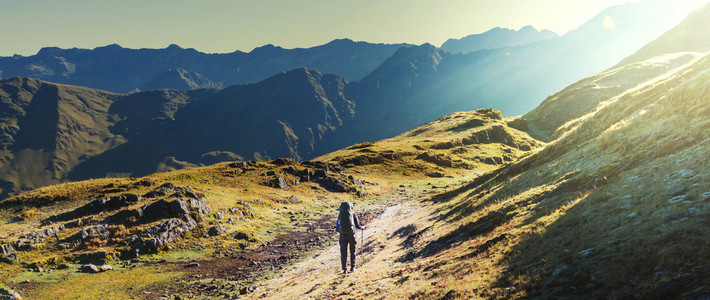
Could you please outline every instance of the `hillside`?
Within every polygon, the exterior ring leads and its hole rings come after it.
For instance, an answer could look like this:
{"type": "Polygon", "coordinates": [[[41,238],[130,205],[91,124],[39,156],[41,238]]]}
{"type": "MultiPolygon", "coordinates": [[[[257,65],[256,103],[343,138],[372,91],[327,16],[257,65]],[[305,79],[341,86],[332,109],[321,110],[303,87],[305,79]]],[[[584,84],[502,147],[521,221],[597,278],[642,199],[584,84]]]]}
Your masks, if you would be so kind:
{"type": "Polygon", "coordinates": [[[687,51],[700,52],[704,52],[710,49],[710,43],[708,38],[710,34],[707,29],[708,21],[710,18],[710,12],[707,8],[707,3],[704,8],[694,11],[680,24],[662,35],[662,36],[641,48],[637,52],[621,61],[619,66],[641,61],[663,54],[687,51]]]}
{"type": "Polygon", "coordinates": [[[522,115],[538,106],[542,100],[578,80],[609,68],[653,39],[661,35],[665,29],[677,24],[687,12],[682,10],[671,0],[637,2],[611,7],[565,35],[524,45],[481,50],[463,54],[453,54],[428,44],[399,49],[370,74],[359,81],[352,82],[346,87],[347,97],[359,106],[354,123],[358,128],[351,133],[366,141],[393,137],[399,133],[444,116],[454,111],[465,111],[489,107],[499,109],[506,116],[522,115]],[[603,20],[607,17],[617,20],[615,28],[603,28],[603,20]],[[389,124],[386,129],[378,124],[389,124]]]}
{"type": "Polygon", "coordinates": [[[299,261],[314,251],[325,249],[334,241],[329,231],[332,220],[332,208],[344,200],[358,201],[363,220],[370,222],[380,215],[383,208],[400,200],[390,198],[401,183],[418,185],[409,195],[426,190],[430,193],[445,187],[432,186],[431,182],[452,183],[498,168],[524,156],[542,145],[522,132],[508,127],[498,111],[482,110],[455,114],[403,134],[393,139],[369,144],[359,144],[313,161],[298,162],[289,159],[255,162],[234,162],[151,175],[143,178],[119,179],[100,179],[41,188],[0,202],[0,214],[3,230],[0,239],[3,249],[13,249],[2,256],[15,264],[0,264],[2,281],[26,297],[90,298],[99,295],[121,298],[130,296],[159,297],[165,292],[207,297],[238,295],[244,289],[259,283],[263,275],[270,279],[291,263],[299,261]],[[111,264],[112,269],[98,274],[73,272],[84,263],[111,264]],[[205,291],[199,284],[209,279],[215,287],[205,291]],[[31,284],[16,284],[28,278],[31,284]],[[19,266],[28,266],[31,271],[25,272],[19,266]],[[134,281],[136,277],[147,278],[141,282],[134,281]],[[77,287],[69,290],[62,288],[68,285],[77,287]],[[157,274],[156,267],[165,270],[157,274]]]}
{"type": "MultiPolygon", "coordinates": [[[[43,48],[36,55],[26,56],[0,57],[0,74],[1,78],[20,77],[27,77],[64,84],[76,85],[122,93],[134,91],[146,85],[169,70],[181,69],[200,74],[210,81],[221,86],[258,82],[282,72],[298,68],[310,68],[321,72],[338,74],[351,81],[361,79],[399,48],[408,45],[404,44],[377,44],[341,39],[317,47],[289,49],[268,45],[256,48],[247,53],[239,51],[221,54],[209,54],[173,45],[163,49],[128,49],[115,44],[89,49],[62,49],[54,47],[43,48]]],[[[162,88],[175,88],[171,86],[158,86],[162,88]]]]}
{"type": "Polygon", "coordinates": [[[97,294],[152,299],[171,296],[206,298],[242,296],[248,298],[504,298],[699,298],[709,289],[707,240],[708,190],[706,158],[710,153],[706,132],[710,129],[706,91],[710,58],[704,53],[667,54],[587,78],[547,99],[541,106],[567,116],[547,128],[537,128],[546,115],[534,112],[519,119],[502,117],[499,111],[485,110],[453,114],[387,140],[357,144],[307,162],[284,160],[226,163],[129,179],[103,179],[43,188],[0,202],[4,224],[3,243],[12,245],[18,263],[2,265],[5,284],[29,297],[93,297],[97,294]],[[359,268],[348,276],[339,275],[337,246],[330,228],[339,201],[352,200],[367,225],[359,268]],[[88,262],[111,265],[112,270],[80,273],[75,271],[88,262]],[[586,99],[588,110],[567,110],[574,99],[586,99]],[[551,140],[546,144],[536,141],[519,129],[532,131],[551,140]],[[166,205],[169,215],[146,213],[166,205]],[[130,259],[138,248],[138,259],[130,259]],[[58,238],[49,237],[59,229],[58,238]]]}
{"type": "Polygon", "coordinates": [[[292,157],[311,157],[318,153],[325,153],[335,146],[320,142],[352,118],[354,104],[341,96],[346,80],[336,75],[324,75],[306,68],[283,73],[256,84],[240,85],[222,89],[184,91],[180,90],[165,90],[128,94],[116,94],[86,88],[53,84],[32,79],[16,78],[0,81],[0,99],[5,106],[5,115],[1,121],[4,129],[2,171],[2,198],[20,191],[66,181],[111,176],[143,176],[155,172],[245,158],[292,157]]]}
{"type": "MultiPolygon", "coordinates": [[[[263,294],[273,299],[299,297],[322,298],[416,298],[459,299],[482,298],[505,299],[532,298],[556,298],[703,299],[710,285],[707,244],[709,191],[707,157],[710,153],[707,90],[710,59],[705,53],[680,52],[664,54],[587,78],[549,98],[523,119],[508,122],[514,127],[532,131],[551,140],[545,147],[513,163],[441,192],[392,205],[366,231],[363,269],[345,277],[337,275],[336,246],[265,283],[263,294]]],[[[402,192],[415,190],[416,185],[402,185],[402,192]]]]}

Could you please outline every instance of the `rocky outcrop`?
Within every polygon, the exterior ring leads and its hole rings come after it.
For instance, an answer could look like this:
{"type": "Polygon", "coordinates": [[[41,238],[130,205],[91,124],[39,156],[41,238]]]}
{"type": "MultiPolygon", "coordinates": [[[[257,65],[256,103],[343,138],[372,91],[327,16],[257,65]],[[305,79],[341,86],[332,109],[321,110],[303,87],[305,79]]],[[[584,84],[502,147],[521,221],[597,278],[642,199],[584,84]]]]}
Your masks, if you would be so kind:
{"type": "Polygon", "coordinates": [[[211,207],[203,198],[195,199],[197,198],[181,199],[170,201],[162,199],[135,209],[121,211],[107,218],[108,222],[113,223],[145,223],[161,219],[188,216],[192,211],[201,217],[203,217],[211,212],[211,207]]]}
{"type": "Polygon", "coordinates": [[[448,155],[440,153],[435,154],[428,152],[424,152],[416,157],[415,159],[422,160],[443,167],[453,168],[470,169],[474,167],[467,163],[460,159],[455,159],[448,155]]]}
{"type": "Polygon", "coordinates": [[[349,185],[345,182],[341,180],[334,177],[326,177],[319,180],[319,184],[324,188],[330,191],[335,192],[348,192],[350,188],[349,189],[349,185]]]}
{"type": "MultiPolygon", "coordinates": [[[[504,125],[495,125],[485,130],[478,131],[472,134],[468,137],[461,140],[461,144],[465,145],[498,143],[502,144],[525,151],[528,151],[541,145],[532,139],[528,140],[517,138],[508,131],[504,125]]],[[[456,142],[452,142],[451,149],[459,144],[456,142]]]]}
{"type": "Polygon", "coordinates": [[[19,237],[19,239],[13,243],[13,244],[17,250],[30,250],[34,248],[34,244],[44,242],[46,238],[51,237],[56,237],[58,233],[66,227],[65,225],[57,225],[33,232],[19,237]]]}
{"type": "Polygon", "coordinates": [[[140,254],[151,253],[155,253],[169,243],[181,238],[190,231],[197,227],[197,222],[189,216],[182,219],[172,218],[147,229],[138,237],[133,242],[132,247],[135,252],[140,254]]]}
{"type": "Polygon", "coordinates": [[[128,193],[105,199],[99,199],[92,201],[87,204],[72,211],[53,216],[51,216],[48,220],[53,222],[58,221],[66,221],[89,215],[94,215],[102,212],[115,210],[117,209],[135,204],[143,198],[137,194],[128,193]]]}
{"type": "Polygon", "coordinates": [[[288,182],[284,177],[280,176],[275,176],[273,179],[265,183],[265,185],[271,187],[278,188],[282,190],[289,190],[291,187],[288,182]]]}
{"type": "Polygon", "coordinates": [[[80,240],[84,241],[96,238],[100,240],[106,240],[111,237],[111,233],[108,229],[108,225],[104,224],[98,224],[100,225],[93,226],[86,228],[82,229],[81,231],[70,238],[72,240],[80,240]]]}

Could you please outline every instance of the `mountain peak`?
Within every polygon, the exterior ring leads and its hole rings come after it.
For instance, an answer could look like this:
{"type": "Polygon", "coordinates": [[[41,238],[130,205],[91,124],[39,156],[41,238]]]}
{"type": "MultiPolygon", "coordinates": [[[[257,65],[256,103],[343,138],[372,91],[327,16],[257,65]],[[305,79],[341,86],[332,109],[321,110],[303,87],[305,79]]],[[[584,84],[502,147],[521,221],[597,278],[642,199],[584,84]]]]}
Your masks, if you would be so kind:
{"type": "Polygon", "coordinates": [[[518,30],[518,32],[528,33],[535,32],[540,32],[531,25],[526,25],[518,30]]]}
{"type": "Polygon", "coordinates": [[[281,50],[286,50],[280,46],[276,46],[272,44],[267,44],[262,46],[254,48],[250,53],[253,54],[260,54],[273,52],[281,50]]]}
{"type": "Polygon", "coordinates": [[[38,51],[37,55],[40,56],[52,55],[57,53],[63,50],[58,47],[43,47],[38,51]]]}
{"type": "Polygon", "coordinates": [[[354,41],[348,38],[344,38],[340,39],[335,39],[328,43],[327,44],[327,45],[334,44],[350,44],[354,43],[354,41]]]}

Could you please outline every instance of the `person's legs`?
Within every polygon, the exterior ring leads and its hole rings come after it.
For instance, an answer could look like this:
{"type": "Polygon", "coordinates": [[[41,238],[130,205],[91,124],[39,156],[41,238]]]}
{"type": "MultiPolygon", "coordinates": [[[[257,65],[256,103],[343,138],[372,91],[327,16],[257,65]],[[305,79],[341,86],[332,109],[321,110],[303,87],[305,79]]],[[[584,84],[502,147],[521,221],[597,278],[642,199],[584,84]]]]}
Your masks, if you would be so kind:
{"type": "Polygon", "coordinates": [[[350,245],[351,265],[351,272],[355,270],[354,269],[356,264],[356,243],[357,245],[356,239],[354,234],[348,236],[349,241],[350,245]]]}
{"type": "Polygon", "coordinates": [[[347,240],[345,235],[341,234],[340,233],[339,246],[340,244],[341,260],[341,264],[343,272],[347,271],[346,265],[347,267],[347,248],[348,240],[347,240]]]}

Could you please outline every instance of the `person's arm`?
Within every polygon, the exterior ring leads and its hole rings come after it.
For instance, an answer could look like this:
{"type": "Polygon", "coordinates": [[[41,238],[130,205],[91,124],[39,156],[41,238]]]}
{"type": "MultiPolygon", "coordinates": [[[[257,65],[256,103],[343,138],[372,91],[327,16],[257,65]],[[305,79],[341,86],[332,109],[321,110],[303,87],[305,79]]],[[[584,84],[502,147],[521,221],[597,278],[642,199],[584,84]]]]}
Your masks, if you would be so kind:
{"type": "Polygon", "coordinates": [[[359,220],[357,216],[357,214],[353,213],[353,218],[355,225],[356,228],[362,230],[362,228],[360,224],[359,220]]]}

